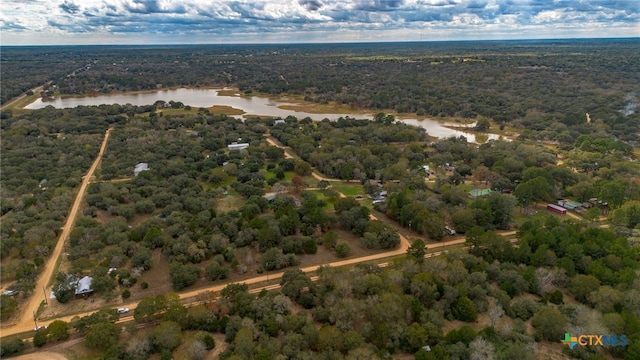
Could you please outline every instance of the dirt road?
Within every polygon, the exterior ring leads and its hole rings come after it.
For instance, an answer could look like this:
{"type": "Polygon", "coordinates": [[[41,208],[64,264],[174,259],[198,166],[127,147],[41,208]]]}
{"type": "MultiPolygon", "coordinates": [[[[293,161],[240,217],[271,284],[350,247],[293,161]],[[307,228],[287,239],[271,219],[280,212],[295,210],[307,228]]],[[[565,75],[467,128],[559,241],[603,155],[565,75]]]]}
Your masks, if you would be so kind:
{"type": "Polygon", "coordinates": [[[287,150],[287,148],[282,144],[276,141],[274,138],[270,137],[266,137],[266,140],[270,145],[281,148],[284,150],[284,154],[285,158],[294,158],[287,150]]]}
{"type": "Polygon", "coordinates": [[[65,242],[69,235],[75,222],[76,217],[87,189],[89,182],[101,160],[106,148],[111,129],[107,129],[106,133],[99,152],[96,158],[87,173],[84,177],[78,193],[69,213],[57,243],[43,270],[37,280],[34,292],[21,307],[19,317],[15,324],[11,328],[2,330],[2,336],[12,333],[17,333],[32,330],[34,327],[34,315],[44,298],[44,296],[50,294],[50,290],[46,289],[56,267],[56,264],[62,252],[65,242]]]}
{"type": "Polygon", "coordinates": [[[67,360],[67,357],[59,353],[43,351],[44,352],[37,352],[29,354],[18,356],[11,359],[15,360],[67,360]]]}
{"type": "MultiPolygon", "coordinates": [[[[21,100],[27,96],[26,92],[12,99],[6,103],[0,106],[0,111],[2,111],[11,106],[15,103],[21,100]]],[[[32,89],[31,90],[34,94],[38,94],[43,90],[44,86],[45,85],[42,85],[32,89]]]]}

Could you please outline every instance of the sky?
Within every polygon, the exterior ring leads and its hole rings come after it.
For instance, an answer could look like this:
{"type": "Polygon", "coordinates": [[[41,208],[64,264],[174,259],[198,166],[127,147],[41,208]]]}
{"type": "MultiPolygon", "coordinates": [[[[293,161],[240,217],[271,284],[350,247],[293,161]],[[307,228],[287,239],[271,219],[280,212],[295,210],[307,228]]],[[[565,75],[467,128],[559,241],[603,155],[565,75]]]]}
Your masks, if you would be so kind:
{"type": "Polygon", "coordinates": [[[640,37],[640,0],[258,0],[254,1],[244,0],[0,0],[0,45],[154,44],[300,43],[480,40],[578,38],[640,37]]]}

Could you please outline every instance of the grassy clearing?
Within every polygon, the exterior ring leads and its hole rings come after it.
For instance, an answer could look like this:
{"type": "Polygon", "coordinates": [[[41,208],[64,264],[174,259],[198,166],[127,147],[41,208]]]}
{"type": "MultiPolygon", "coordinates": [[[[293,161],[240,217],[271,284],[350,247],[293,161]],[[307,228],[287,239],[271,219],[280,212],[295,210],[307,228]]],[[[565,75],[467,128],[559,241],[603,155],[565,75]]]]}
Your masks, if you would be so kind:
{"type": "Polygon", "coordinates": [[[362,185],[358,184],[332,183],[333,188],[338,191],[342,193],[346,196],[351,196],[362,195],[363,193],[363,189],[362,185]]]}
{"type": "MultiPolygon", "coordinates": [[[[294,172],[290,171],[284,173],[285,175],[285,177],[281,180],[278,181],[282,182],[290,182],[293,177],[295,176],[294,172]]],[[[265,180],[268,180],[276,177],[276,173],[270,171],[265,174],[265,180]]]]}
{"type": "Polygon", "coordinates": [[[532,214],[528,215],[522,210],[521,206],[514,209],[514,218],[512,223],[514,226],[514,228],[519,228],[523,224],[528,221],[535,219],[543,219],[550,215],[556,217],[562,221],[563,221],[569,218],[568,216],[559,215],[546,210],[543,206],[535,206],[528,211],[532,214]]]}
{"type": "Polygon", "coordinates": [[[230,193],[217,201],[216,212],[227,212],[239,209],[245,202],[246,200],[245,198],[239,195],[234,195],[230,193]]]}
{"type": "Polygon", "coordinates": [[[8,109],[22,109],[26,106],[37,100],[39,97],[38,93],[30,96],[25,96],[25,97],[17,101],[9,106],[8,109]]]}
{"type": "Polygon", "coordinates": [[[230,106],[222,105],[214,105],[216,106],[209,107],[208,110],[213,113],[219,114],[230,115],[241,115],[245,114],[245,111],[230,106]]]}

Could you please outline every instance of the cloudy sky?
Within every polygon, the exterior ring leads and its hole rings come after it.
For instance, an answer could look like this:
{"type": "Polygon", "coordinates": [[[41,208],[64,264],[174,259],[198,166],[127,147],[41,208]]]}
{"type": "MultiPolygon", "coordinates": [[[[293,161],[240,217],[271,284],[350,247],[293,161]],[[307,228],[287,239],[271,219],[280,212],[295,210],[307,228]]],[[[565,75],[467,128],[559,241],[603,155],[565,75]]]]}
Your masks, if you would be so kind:
{"type": "Polygon", "coordinates": [[[110,44],[272,43],[448,40],[633,37],[640,37],[640,0],[254,0],[0,0],[0,45],[110,44]]]}

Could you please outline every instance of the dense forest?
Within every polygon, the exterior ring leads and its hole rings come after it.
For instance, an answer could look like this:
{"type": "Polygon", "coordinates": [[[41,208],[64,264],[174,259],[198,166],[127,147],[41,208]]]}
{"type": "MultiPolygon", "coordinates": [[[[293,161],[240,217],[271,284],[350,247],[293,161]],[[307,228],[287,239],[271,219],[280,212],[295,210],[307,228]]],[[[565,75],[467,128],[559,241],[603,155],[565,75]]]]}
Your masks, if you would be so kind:
{"type": "MultiPolygon", "coordinates": [[[[633,150],[620,142],[583,135],[562,151],[523,141],[491,141],[478,147],[459,137],[430,142],[422,129],[395,122],[393,116],[380,115],[373,121],[347,118],[318,122],[290,117],[281,122],[256,119],[242,121],[202,109],[164,115],[161,108],[113,105],[59,110],[48,108],[8,117],[2,124],[3,175],[2,280],[17,281],[12,288],[28,296],[35,278],[54,242],[75,188],[95,155],[106,128],[114,127],[100,169],[88,192],[53,286],[59,306],[76,304],[68,279],[91,275],[96,299],[107,306],[122,301],[140,301],[134,313],[137,324],[156,324],[141,332],[128,325],[125,340],[118,340],[119,328],[111,323],[118,314],[103,310],[88,317],[53,323],[33,339],[35,347],[66,340],[70,336],[84,336],[84,346],[108,359],[146,358],[155,352],[168,359],[174,351],[199,360],[214,350],[226,359],[294,357],[303,358],[387,358],[394,354],[414,354],[417,359],[535,358],[531,349],[558,350],[563,333],[588,332],[627,335],[630,346],[618,348],[581,347],[564,351],[566,356],[583,359],[611,356],[633,360],[638,353],[638,237],[640,186],[633,178],[638,166],[626,159],[633,150]],[[246,285],[231,285],[204,305],[187,308],[168,292],[203,286],[287,268],[278,292],[250,293],[246,285]],[[406,256],[383,269],[362,263],[351,270],[324,267],[315,281],[294,267],[385,251],[400,246],[399,230],[386,221],[374,220],[369,215],[386,216],[414,236],[406,256]],[[595,197],[609,204],[583,213],[581,221],[562,221],[559,217],[534,211],[537,203],[566,197],[582,201],[595,197]],[[465,235],[469,248],[424,260],[424,244],[443,240],[449,227],[465,235]],[[298,157],[286,158],[283,149],[268,144],[264,137],[271,136],[291,148],[298,157]],[[353,187],[367,200],[339,196],[339,187],[353,187]],[[495,231],[517,228],[517,246],[495,231]],[[469,198],[470,189],[493,189],[487,197],[469,198]],[[229,150],[227,145],[240,141],[250,144],[245,150],[229,150]],[[599,229],[600,217],[609,215],[612,229],[599,229]],[[334,179],[331,183],[313,178],[312,170],[334,179]],[[133,176],[137,163],[148,163],[148,170],[133,176]],[[586,159],[598,159],[598,167],[586,159]]],[[[2,319],[11,318],[21,299],[2,295],[2,319]]],[[[3,355],[23,351],[24,342],[3,340],[3,355]]]]}
{"type": "Polygon", "coordinates": [[[207,359],[386,359],[412,356],[417,359],[640,359],[640,167],[636,161],[639,130],[636,40],[556,41],[306,45],[95,47],[3,47],[0,60],[2,103],[41,84],[58,95],[84,95],[183,86],[202,87],[233,86],[247,94],[294,95],[311,102],[347,104],[354,108],[381,111],[371,120],[344,117],[337,120],[235,118],[207,109],[174,104],[80,106],[72,109],[4,110],[1,115],[0,260],[3,293],[0,297],[0,320],[11,322],[29,296],[41,295],[34,282],[47,260],[58,261],[50,287],[55,296],[33,316],[46,321],[85,311],[97,312],[67,321],[58,320],[26,337],[3,338],[0,347],[2,358],[28,349],[60,345],[69,338],[82,339],[67,346],[95,359],[207,359]],[[464,137],[433,139],[422,129],[395,120],[400,112],[421,116],[475,119],[519,129],[518,138],[473,144],[464,137]],[[81,209],[59,259],[49,259],[82,179],[96,157],[106,130],[111,128],[106,150],[82,201],[81,209]],[[562,346],[565,334],[612,334],[625,341],[621,346],[562,346]],[[75,297],[75,284],[83,276],[92,277],[92,301],[75,297]],[[563,215],[545,211],[547,204],[561,201],[583,204],[563,215]],[[132,306],[133,320],[120,326],[118,306],[132,306]],[[182,300],[183,292],[210,289],[217,284],[221,290],[182,300]],[[358,260],[345,268],[325,265],[345,259],[358,260]],[[243,282],[266,274],[267,282],[250,286],[243,282]],[[358,257],[389,257],[384,266],[358,257]],[[305,273],[299,269],[320,264],[319,270],[305,273]]]}
{"type": "Polygon", "coordinates": [[[246,93],[297,94],[307,100],[319,103],[335,102],[349,105],[355,109],[382,110],[433,117],[488,118],[499,124],[508,124],[527,130],[525,137],[570,143],[586,131],[585,124],[591,120],[590,134],[614,136],[625,141],[637,143],[640,118],[635,110],[639,104],[636,70],[640,64],[637,39],[616,40],[579,40],[374,44],[178,46],[146,47],[89,47],[5,48],[2,55],[2,102],[50,79],[61,94],[92,94],[155,89],[159,87],[192,86],[234,86],[246,93]],[[25,76],[23,64],[30,64],[30,70],[25,76]]]}

